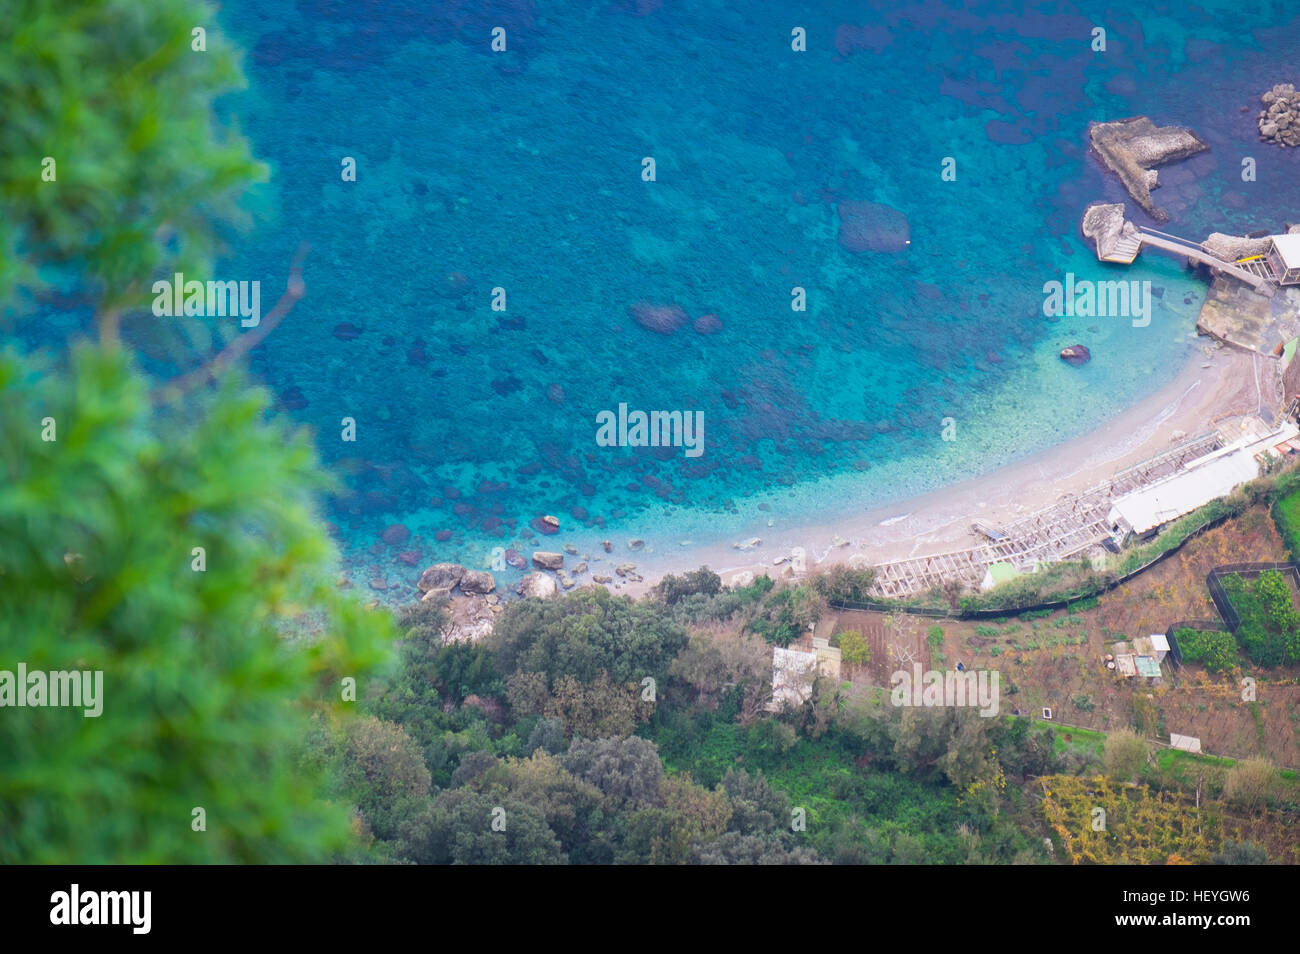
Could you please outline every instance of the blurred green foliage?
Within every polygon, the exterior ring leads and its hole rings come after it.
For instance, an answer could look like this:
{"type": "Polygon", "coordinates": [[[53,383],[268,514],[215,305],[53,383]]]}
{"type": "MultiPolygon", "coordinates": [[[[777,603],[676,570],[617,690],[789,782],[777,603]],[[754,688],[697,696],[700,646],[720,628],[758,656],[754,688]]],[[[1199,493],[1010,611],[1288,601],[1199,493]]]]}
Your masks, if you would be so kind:
{"type": "Polygon", "coordinates": [[[268,394],[235,378],[184,405],[155,411],[123,353],[82,346],[74,351],[68,377],[6,353],[0,360],[0,669],[103,671],[103,713],[88,719],[79,708],[0,709],[0,863],[286,862],[324,860],[345,847],[350,833],[349,806],[321,800],[322,772],[295,764],[313,712],[354,708],[342,701],[341,678],[352,676],[364,692],[366,674],[389,657],[390,619],[340,596],[332,585],[333,549],[313,509],[311,494],[323,484],[308,441],[265,419],[268,394]],[[191,830],[194,807],[206,810],[206,832],[191,830]],[[195,570],[195,547],[203,547],[206,569],[195,570]]]}
{"type": "Polygon", "coordinates": [[[245,221],[235,202],[250,182],[267,179],[266,168],[252,158],[246,140],[227,122],[215,123],[211,106],[216,95],[244,86],[237,53],[220,32],[213,6],[184,0],[5,0],[0,18],[0,102],[4,103],[3,133],[0,137],[0,306],[15,304],[17,291],[40,292],[54,282],[63,294],[87,299],[109,314],[151,302],[151,279],[180,270],[204,279],[219,248],[220,228],[245,221]],[[206,52],[193,50],[191,30],[198,25],[206,29],[206,52]],[[56,180],[43,180],[44,158],[55,159],[56,180]]]}

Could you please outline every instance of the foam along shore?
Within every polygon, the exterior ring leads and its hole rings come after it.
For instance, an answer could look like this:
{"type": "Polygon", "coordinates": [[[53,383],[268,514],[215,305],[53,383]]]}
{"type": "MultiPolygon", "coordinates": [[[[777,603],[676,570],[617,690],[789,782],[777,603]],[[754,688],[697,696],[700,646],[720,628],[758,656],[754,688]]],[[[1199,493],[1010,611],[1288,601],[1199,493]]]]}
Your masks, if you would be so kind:
{"type": "Polygon", "coordinates": [[[1275,360],[1225,348],[1213,351],[1209,358],[1198,348],[1172,382],[1089,433],[972,479],[914,498],[829,521],[810,520],[800,525],[765,526],[765,515],[756,514],[747,549],[740,550],[730,541],[711,541],[673,550],[665,545],[637,556],[637,573],[644,579],[620,584],[616,592],[636,595],[645,592],[667,573],[681,573],[707,564],[729,583],[745,573],[781,576],[795,547],[803,548],[808,572],[843,562],[872,566],[900,559],[948,552],[975,545],[971,523],[998,524],[1024,517],[1093,486],[1119,471],[1170,449],[1182,438],[1199,435],[1216,427],[1238,427],[1237,419],[1260,414],[1271,421],[1280,400],[1280,370],[1275,360]]]}

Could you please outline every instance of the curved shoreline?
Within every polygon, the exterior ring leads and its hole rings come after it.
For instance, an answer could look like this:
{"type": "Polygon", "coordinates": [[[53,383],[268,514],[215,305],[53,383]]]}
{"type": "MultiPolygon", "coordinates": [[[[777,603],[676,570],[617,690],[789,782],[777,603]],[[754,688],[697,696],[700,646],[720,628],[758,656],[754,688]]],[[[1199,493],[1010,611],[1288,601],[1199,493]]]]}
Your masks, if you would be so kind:
{"type": "Polygon", "coordinates": [[[969,528],[973,521],[999,523],[1032,513],[1092,486],[1121,470],[1168,449],[1183,436],[1192,437],[1234,418],[1268,411],[1263,381],[1280,373],[1275,362],[1225,348],[1206,353],[1197,347],[1173,381],[1090,432],[974,478],[846,518],[812,521],[795,526],[762,527],[763,518],[755,518],[755,533],[763,542],[743,554],[730,543],[713,542],[676,551],[628,552],[618,546],[606,563],[634,562],[641,581],[610,584],[615,592],[639,596],[665,575],[708,566],[728,580],[743,572],[780,574],[785,566],[773,563],[799,546],[805,550],[808,569],[833,565],[858,555],[869,565],[962,549],[978,542],[969,528]]]}

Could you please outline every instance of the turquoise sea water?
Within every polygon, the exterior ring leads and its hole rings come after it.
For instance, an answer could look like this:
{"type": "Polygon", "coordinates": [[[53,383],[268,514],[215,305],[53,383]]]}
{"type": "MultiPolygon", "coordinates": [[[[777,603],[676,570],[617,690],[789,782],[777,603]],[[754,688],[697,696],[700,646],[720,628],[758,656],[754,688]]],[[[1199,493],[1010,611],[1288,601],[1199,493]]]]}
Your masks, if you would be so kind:
{"type": "Polygon", "coordinates": [[[1077,229],[1085,205],[1126,196],[1086,153],[1087,122],[1142,114],[1197,130],[1213,150],[1162,173],[1155,199],[1173,215],[1167,230],[1198,239],[1211,230],[1243,232],[1300,221],[1300,160],[1255,138],[1257,96],[1276,82],[1300,80],[1300,11],[1278,1],[1249,4],[966,3],[480,2],[419,4],[232,1],[220,13],[225,30],[246,49],[250,89],[223,100],[273,174],[249,201],[259,224],[236,243],[221,273],[280,289],[295,245],[309,241],[308,296],[254,354],[253,372],[287,397],[285,414],[315,429],[321,452],[350,490],[330,506],[354,565],[410,577],[397,553],[483,565],[493,547],[532,548],[531,519],[554,513],[565,530],[665,541],[727,536],[756,513],[782,521],[853,511],[934,489],[1079,435],[1167,381],[1185,361],[1204,283],[1154,252],[1129,269],[1099,265],[1077,229]],[[1045,318],[1042,284],[1075,277],[1150,280],[1160,296],[1149,328],[1118,318],[1045,318]],[[705,450],[605,448],[595,442],[597,412],[629,408],[704,411],[705,450]],[[885,203],[906,215],[912,243],[900,252],[851,252],[838,242],[841,201],[885,203]],[[690,320],[669,335],[641,328],[628,310],[639,301],[679,305],[690,320]],[[1073,369],[1055,356],[1073,342],[1091,348],[1092,363],[1073,369]],[[397,522],[415,538],[390,547],[378,535],[397,522]],[[691,322],[707,313],[721,322],[715,334],[699,334],[691,322]],[[1240,181],[1242,157],[1256,157],[1258,182],[1240,181]],[[807,312],[791,311],[791,287],[807,289],[807,312]],[[1107,29],[1106,53],[1089,48],[1094,24],[1107,29]],[[357,420],[357,442],[340,441],[341,418],[357,420]],[[357,159],[357,182],[340,180],[342,157],[357,159]],[[806,28],[808,52],[790,50],[794,26],[806,28]],[[494,26],[505,28],[507,52],[489,50],[494,26]],[[645,156],[655,157],[658,181],[641,180],[645,156]],[[491,310],[493,287],[506,289],[506,312],[491,310]],[[957,180],[941,180],[943,157],[956,159],[957,180]],[[958,440],[940,439],[951,416],[958,440]]]}

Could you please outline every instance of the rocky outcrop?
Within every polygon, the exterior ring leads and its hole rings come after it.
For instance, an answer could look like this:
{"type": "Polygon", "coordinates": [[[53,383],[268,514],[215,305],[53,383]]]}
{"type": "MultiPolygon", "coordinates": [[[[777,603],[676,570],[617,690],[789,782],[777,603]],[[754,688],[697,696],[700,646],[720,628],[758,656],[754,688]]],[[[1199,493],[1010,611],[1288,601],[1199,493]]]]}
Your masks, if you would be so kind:
{"type": "Polygon", "coordinates": [[[1214,232],[1201,243],[1207,251],[1226,262],[1234,262],[1241,258],[1266,254],[1271,240],[1267,238],[1254,239],[1214,232]]]}
{"type": "Polygon", "coordinates": [[[1272,89],[1261,96],[1261,102],[1266,108],[1258,113],[1258,124],[1261,140],[1279,145],[1283,148],[1300,146],[1300,95],[1292,83],[1275,85],[1272,89]]]}
{"type": "Polygon", "coordinates": [[[1125,219],[1125,206],[1121,203],[1093,203],[1086,209],[1082,222],[1082,234],[1093,241],[1100,259],[1107,260],[1118,257],[1125,258],[1120,252],[1123,247],[1139,240],[1138,230],[1133,224],[1125,219]]]}
{"type": "Polygon", "coordinates": [[[1159,185],[1156,167],[1183,159],[1208,149],[1208,145],[1191,130],[1175,127],[1157,127],[1148,117],[1141,116],[1093,125],[1090,130],[1091,144],[1106,166],[1118,176],[1134,200],[1155,219],[1164,222],[1169,220],[1168,214],[1154,204],[1150,192],[1159,185]]]}
{"type": "Polygon", "coordinates": [[[493,603],[496,597],[487,598],[480,595],[466,596],[453,596],[449,604],[442,634],[447,642],[468,641],[476,641],[485,637],[492,632],[496,616],[503,610],[499,603],[493,603]]]}

